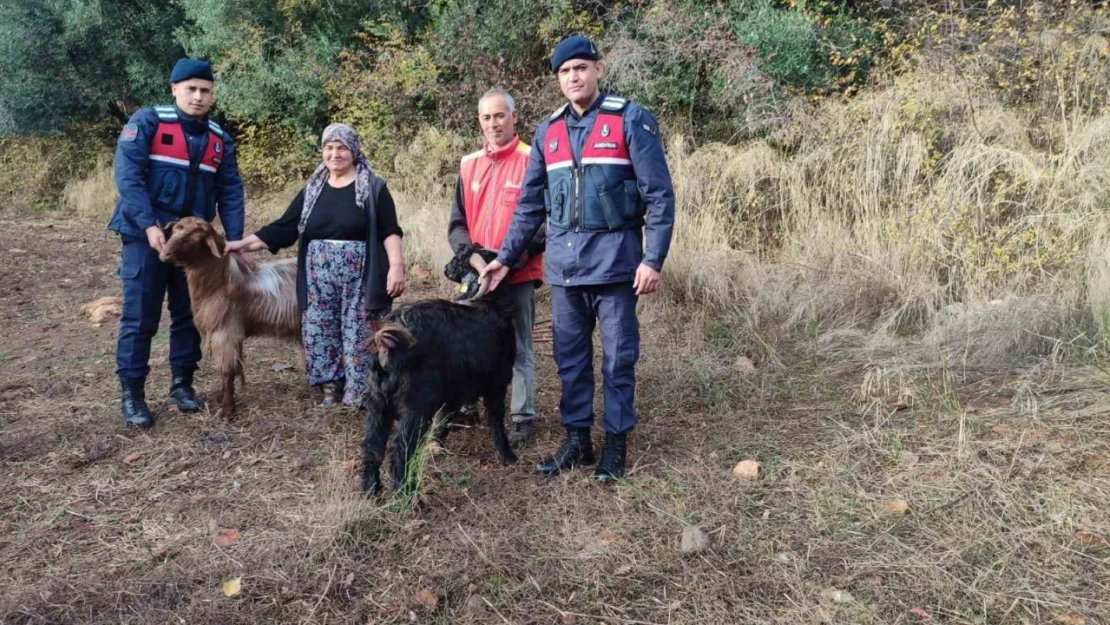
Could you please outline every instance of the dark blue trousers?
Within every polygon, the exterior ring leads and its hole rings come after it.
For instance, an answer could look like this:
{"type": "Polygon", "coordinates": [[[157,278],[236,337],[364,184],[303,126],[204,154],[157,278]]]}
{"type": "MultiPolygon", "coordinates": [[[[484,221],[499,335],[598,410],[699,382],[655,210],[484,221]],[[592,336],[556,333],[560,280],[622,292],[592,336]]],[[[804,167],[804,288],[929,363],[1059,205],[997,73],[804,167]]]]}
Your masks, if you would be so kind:
{"type": "Polygon", "coordinates": [[[637,297],[630,282],[604,285],[573,287],[552,286],[553,348],[562,387],[560,410],[563,426],[570,428],[591,427],[595,418],[593,411],[594,381],[592,336],[596,325],[600,325],[603,355],[604,412],[603,429],[607,434],[621,434],[631,429],[638,422],[634,406],[635,390],[635,366],[639,356],[639,328],[636,313],[637,297]]]}
{"type": "Polygon", "coordinates": [[[201,343],[200,336],[194,325],[186,278],[183,269],[161,261],[145,239],[124,238],[119,273],[123,283],[123,304],[117,343],[117,373],[124,378],[144,378],[150,373],[149,358],[152,339],[158,329],[164,299],[168,292],[171,319],[170,334],[170,363],[173,368],[195,369],[201,358],[201,343]]]}

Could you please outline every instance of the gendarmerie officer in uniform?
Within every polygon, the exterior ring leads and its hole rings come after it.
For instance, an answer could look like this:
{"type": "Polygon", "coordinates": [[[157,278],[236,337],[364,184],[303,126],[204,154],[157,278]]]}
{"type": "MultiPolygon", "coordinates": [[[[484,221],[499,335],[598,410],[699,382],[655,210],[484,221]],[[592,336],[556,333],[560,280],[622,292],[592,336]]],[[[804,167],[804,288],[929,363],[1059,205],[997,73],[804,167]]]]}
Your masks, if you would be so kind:
{"type": "Polygon", "coordinates": [[[639,356],[638,296],[656,291],[671,241],[675,209],[674,192],[655,117],[635,103],[598,89],[603,67],[597,48],[585,37],[575,35],[557,44],[552,57],[552,68],[567,101],[537,128],[515,215],[497,258],[484,271],[494,289],[514,266],[546,218],[546,277],[552,289],[553,348],[563,389],[559,411],[568,435],[560,448],[537,468],[545,474],[595,462],[590,430],[595,418],[593,411],[594,383],[592,334],[600,326],[603,354],[605,446],[594,476],[603,483],[624,477],[627,435],[638,421],[635,409],[635,366],[639,356]]]}
{"type": "Polygon", "coordinates": [[[167,404],[174,404],[182,413],[200,410],[193,388],[193,376],[201,357],[201,339],[194,325],[188,289],[183,270],[158,259],[166,240],[161,225],[188,215],[212,221],[218,214],[228,240],[241,239],[244,226],[244,192],[230,135],[207,116],[214,99],[214,75],[208,61],[182,58],[174,67],[169,80],[174,103],[141,109],[131,117],[118,138],[113,177],[120,196],[108,227],[121,236],[122,246],[119,275],[123,283],[123,307],[117,342],[117,371],[120,379],[122,415],[128,425],[151,427],[154,419],[145,401],[145,380],[148,375],[151,341],[158,328],[163,302],[167,295],[171,318],[170,345],[171,384],[167,404]]]}

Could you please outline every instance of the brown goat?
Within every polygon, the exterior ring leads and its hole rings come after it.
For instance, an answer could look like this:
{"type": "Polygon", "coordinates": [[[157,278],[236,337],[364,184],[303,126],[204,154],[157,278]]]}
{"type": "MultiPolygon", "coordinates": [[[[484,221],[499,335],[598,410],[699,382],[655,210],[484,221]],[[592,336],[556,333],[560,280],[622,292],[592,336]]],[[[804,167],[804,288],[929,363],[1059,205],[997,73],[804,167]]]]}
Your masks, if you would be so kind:
{"type": "Polygon", "coordinates": [[[186,217],[164,226],[166,241],[159,259],[183,267],[186,273],[195,325],[202,337],[202,351],[205,359],[211,360],[222,379],[221,413],[229,419],[235,411],[234,384],[236,375],[243,377],[242,349],[245,338],[253,336],[272,336],[292,341],[301,341],[301,318],[296,295],[296,261],[292,259],[273,262],[255,266],[239,259],[234,255],[225,255],[225,239],[208,221],[194,217],[186,217]]]}

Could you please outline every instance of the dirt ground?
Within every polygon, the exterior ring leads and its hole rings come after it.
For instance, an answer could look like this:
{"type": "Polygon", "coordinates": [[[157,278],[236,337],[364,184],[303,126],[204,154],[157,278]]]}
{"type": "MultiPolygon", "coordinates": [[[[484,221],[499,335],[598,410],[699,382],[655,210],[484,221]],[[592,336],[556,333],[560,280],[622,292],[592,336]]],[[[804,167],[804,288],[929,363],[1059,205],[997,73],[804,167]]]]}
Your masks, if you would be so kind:
{"type": "MultiPolygon", "coordinates": [[[[411,511],[357,493],[359,417],[352,409],[321,410],[296,367],[294,348],[265,340],[248,341],[246,380],[238,417],[229,423],[211,412],[183,416],[158,405],[168,386],[166,320],[155,341],[147,392],[159,422],[149,432],[123,428],[114,359],[116,318],[96,326],[77,312],[81,304],[118,293],[118,242],[97,226],[30,218],[0,222],[0,472],[0,623],[821,623],[1110,623],[1110,425],[1104,375],[1098,366],[988,372],[969,378],[937,373],[914,378],[912,398],[894,394],[873,405],[861,399],[862,371],[830,378],[817,360],[746,369],[712,331],[692,335],[661,305],[644,306],[645,340],[638,399],[643,420],[633,439],[628,483],[607,489],[590,483],[588,470],[545,479],[533,474],[534,464],[562,440],[557,413],[559,387],[548,344],[538,345],[538,434],[512,467],[499,467],[484,426],[461,431],[428,463],[422,504],[411,511]],[[744,458],[763,463],[755,483],[733,477],[732,467],[744,458]]],[[[404,299],[446,292],[436,269],[404,299]]],[[[212,401],[218,382],[202,365],[197,391],[212,401]]]]}

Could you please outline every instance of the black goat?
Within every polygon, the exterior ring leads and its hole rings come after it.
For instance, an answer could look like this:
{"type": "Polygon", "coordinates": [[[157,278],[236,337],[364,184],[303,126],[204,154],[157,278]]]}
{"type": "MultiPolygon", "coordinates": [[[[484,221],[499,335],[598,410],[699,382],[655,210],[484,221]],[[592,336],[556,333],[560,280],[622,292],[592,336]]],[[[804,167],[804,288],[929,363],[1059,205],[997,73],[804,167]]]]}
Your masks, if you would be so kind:
{"type": "Polygon", "coordinates": [[[387,439],[394,420],[399,424],[392,442],[391,487],[395,493],[403,486],[409,461],[437,413],[450,417],[463,406],[483,400],[496,449],[503,464],[515,463],[516,458],[509,445],[504,425],[507,389],[512,379],[515,343],[512,327],[512,303],[500,292],[494,292],[465,305],[442,300],[426,300],[403,306],[388,314],[371,341],[372,362],[368,388],[363,405],[367,429],[362,444],[363,457],[362,489],[375,493],[381,490],[379,470],[384,458],[387,439]]]}

